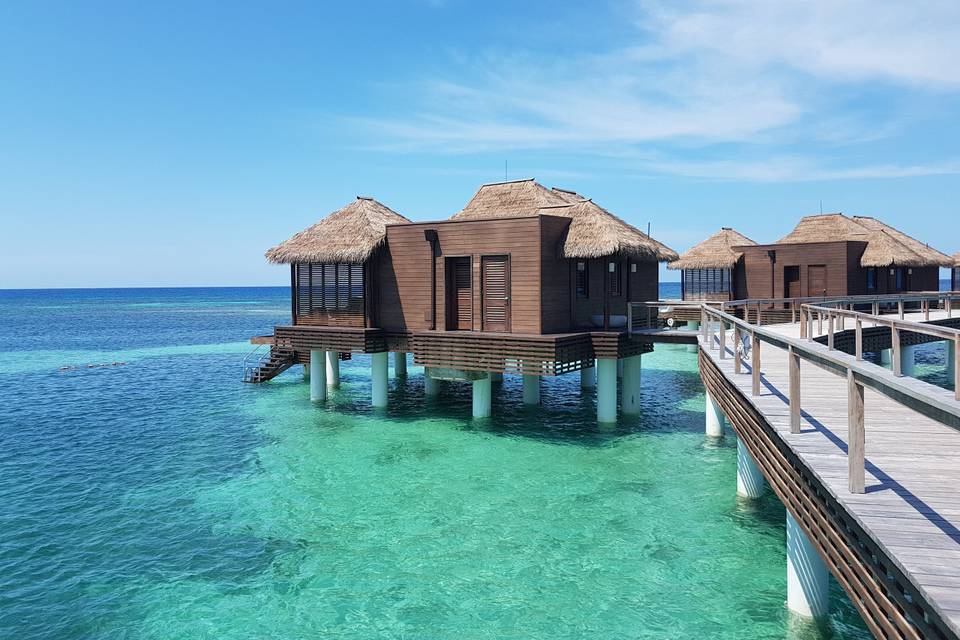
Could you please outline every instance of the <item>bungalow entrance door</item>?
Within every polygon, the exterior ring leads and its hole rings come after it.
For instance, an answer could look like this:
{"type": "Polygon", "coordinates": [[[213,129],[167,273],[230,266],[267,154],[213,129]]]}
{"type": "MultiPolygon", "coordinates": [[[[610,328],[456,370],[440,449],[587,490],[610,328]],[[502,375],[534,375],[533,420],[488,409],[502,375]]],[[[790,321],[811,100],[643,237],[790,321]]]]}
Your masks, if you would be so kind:
{"type": "Polygon", "coordinates": [[[808,295],[812,297],[827,296],[827,270],[826,265],[808,265],[808,295]]]}
{"type": "Polygon", "coordinates": [[[446,259],[446,288],[447,330],[473,330],[472,301],[472,283],[471,256],[451,257],[446,259]]]}
{"type": "Polygon", "coordinates": [[[493,332],[510,332],[510,265],[509,256],[502,255],[495,256],[482,256],[481,261],[482,299],[482,330],[493,332]]]}
{"type": "Polygon", "coordinates": [[[788,266],[784,268],[784,296],[787,298],[797,298],[802,297],[801,291],[800,266],[788,266]]]}

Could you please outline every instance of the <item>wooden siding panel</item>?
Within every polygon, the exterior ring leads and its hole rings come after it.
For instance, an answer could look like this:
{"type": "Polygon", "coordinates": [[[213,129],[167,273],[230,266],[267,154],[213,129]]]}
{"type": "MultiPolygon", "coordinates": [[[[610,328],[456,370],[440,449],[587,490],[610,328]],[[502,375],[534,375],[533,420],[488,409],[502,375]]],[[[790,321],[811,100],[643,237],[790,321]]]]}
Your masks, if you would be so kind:
{"type": "Polygon", "coordinates": [[[556,333],[571,330],[571,300],[573,295],[571,277],[571,261],[562,258],[562,244],[571,220],[558,216],[540,216],[541,272],[541,325],[542,333],[556,333]]]}

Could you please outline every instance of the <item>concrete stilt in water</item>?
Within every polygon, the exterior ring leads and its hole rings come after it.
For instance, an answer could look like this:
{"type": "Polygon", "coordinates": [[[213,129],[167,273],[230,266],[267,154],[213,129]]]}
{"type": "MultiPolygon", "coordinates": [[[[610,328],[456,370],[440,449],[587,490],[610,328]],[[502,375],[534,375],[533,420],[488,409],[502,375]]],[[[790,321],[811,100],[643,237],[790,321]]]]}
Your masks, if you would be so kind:
{"type": "Polygon", "coordinates": [[[373,407],[387,407],[388,370],[388,352],[379,352],[371,354],[372,403],[373,407]]]}
{"type": "Polygon", "coordinates": [[[641,367],[641,355],[635,355],[623,359],[623,372],[621,382],[621,409],[624,414],[631,415],[636,415],[640,413],[641,367]]]}
{"type": "Polygon", "coordinates": [[[407,354],[404,352],[394,352],[394,371],[395,377],[403,377],[407,375],[407,354]]]}
{"type": "Polygon", "coordinates": [[[705,405],[705,432],[707,436],[714,437],[723,437],[724,414],[710,393],[706,390],[705,395],[706,400],[705,405]]]}
{"type": "Polygon", "coordinates": [[[309,377],[310,391],[310,400],[321,402],[327,400],[326,370],[325,365],[326,355],[324,350],[310,350],[310,373],[309,377]]]}
{"type": "Polygon", "coordinates": [[[424,373],[424,384],[425,396],[432,397],[439,395],[439,381],[430,376],[430,368],[425,366],[424,373]]]}
{"type": "Polygon", "coordinates": [[[492,382],[502,383],[503,381],[503,374],[498,372],[491,372],[489,375],[492,382]]]}
{"type": "Polygon", "coordinates": [[[597,418],[599,423],[615,423],[617,415],[617,359],[600,358],[596,360],[597,386],[597,418]]]}
{"type": "Polygon", "coordinates": [[[826,566],[797,522],[788,511],[786,524],[787,536],[787,605],[789,610],[801,616],[809,618],[821,618],[829,613],[829,574],[826,566]]]}
{"type": "Polygon", "coordinates": [[[892,358],[891,349],[884,349],[880,351],[880,364],[886,366],[890,366],[892,363],[892,358]]]}
{"type": "Polygon", "coordinates": [[[760,470],[746,446],[739,437],[737,440],[737,494],[743,497],[755,499],[762,495],[764,484],[764,478],[760,470]]]}
{"type": "Polygon", "coordinates": [[[596,385],[596,369],[594,365],[590,367],[581,369],[580,374],[581,388],[586,389],[594,388],[596,385]]]}
{"type": "Polygon", "coordinates": [[[901,347],[901,373],[905,376],[915,377],[917,373],[916,366],[916,357],[917,345],[905,345],[901,347]]]}
{"type": "MultiPolygon", "coordinates": [[[[687,321],[687,329],[693,332],[699,331],[700,327],[700,321],[687,321]]],[[[698,349],[698,344],[686,344],[686,350],[692,353],[696,353],[698,349]]]]}
{"type": "Polygon", "coordinates": [[[486,374],[484,377],[472,382],[472,413],[474,418],[485,418],[490,417],[491,413],[492,399],[491,378],[490,374],[486,374]]]}
{"type": "Polygon", "coordinates": [[[540,403],[540,376],[528,374],[523,374],[523,403],[529,405],[536,405],[540,403]]]}
{"type": "Polygon", "coordinates": [[[946,369],[947,375],[949,380],[954,380],[956,368],[956,343],[953,341],[945,341],[946,369]]]}
{"type": "Polygon", "coordinates": [[[338,389],[340,382],[340,366],[339,353],[335,351],[326,352],[326,379],[327,385],[338,389]]]}
{"type": "Polygon", "coordinates": [[[617,362],[617,375],[618,379],[623,377],[624,359],[618,359],[617,362]]]}

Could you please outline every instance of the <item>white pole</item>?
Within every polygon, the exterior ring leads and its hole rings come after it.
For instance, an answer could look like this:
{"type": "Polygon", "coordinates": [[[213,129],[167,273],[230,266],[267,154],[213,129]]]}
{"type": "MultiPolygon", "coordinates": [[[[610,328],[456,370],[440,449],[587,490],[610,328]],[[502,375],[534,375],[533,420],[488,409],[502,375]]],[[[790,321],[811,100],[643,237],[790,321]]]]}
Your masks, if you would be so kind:
{"type": "Polygon", "coordinates": [[[722,437],[724,431],[723,427],[725,419],[721,409],[712,396],[709,391],[705,391],[705,432],[707,436],[714,437],[722,437]]]}
{"type": "Polygon", "coordinates": [[[540,403],[540,375],[523,374],[523,403],[529,405],[536,405],[540,403]]]}
{"type": "Polygon", "coordinates": [[[382,408],[387,406],[388,398],[387,392],[388,384],[388,352],[380,352],[371,354],[372,406],[382,408]]]}
{"type": "Polygon", "coordinates": [[[615,423],[617,416],[617,359],[600,358],[596,360],[597,386],[597,418],[599,423],[615,423]]]}
{"type": "Polygon", "coordinates": [[[915,377],[917,373],[916,368],[916,361],[915,359],[917,347],[916,345],[905,345],[901,347],[901,372],[904,376],[915,377]]]}
{"type": "Polygon", "coordinates": [[[786,528],[787,536],[787,604],[789,610],[801,616],[811,618],[820,618],[828,614],[829,608],[829,576],[826,566],[799,525],[788,511],[786,528]]]}
{"type": "Polygon", "coordinates": [[[430,376],[430,367],[424,367],[424,385],[425,395],[428,397],[433,397],[439,395],[439,381],[430,376]]]}
{"type": "Polygon", "coordinates": [[[407,375],[407,354],[404,352],[394,352],[394,371],[395,377],[402,377],[407,375]]]}
{"type": "Polygon", "coordinates": [[[623,359],[623,367],[621,395],[621,409],[624,414],[631,415],[638,415],[641,411],[640,397],[641,385],[641,355],[635,355],[623,359]]]}
{"type": "Polygon", "coordinates": [[[596,387],[596,370],[595,365],[587,368],[582,368],[580,372],[581,389],[591,389],[596,387]]]}
{"type": "Polygon", "coordinates": [[[339,353],[335,351],[330,351],[326,353],[326,377],[328,385],[335,388],[339,387],[340,379],[339,353]]]}
{"type": "Polygon", "coordinates": [[[310,373],[309,377],[310,391],[310,400],[320,402],[327,400],[326,372],[325,365],[326,356],[324,350],[310,350],[310,373]]]}
{"type": "Polygon", "coordinates": [[[488,372],[483,378],[472,381],[472,413],[474,418],[486,418],[491,416],[492,394],[491,377],[488,372]]]}
{"type": "Polygon", "coordinates": [[[740,496],[753,499],[761,497],[764,486],[764,478],[760,470],[745,445],[739,437],[737,440],[737,493],[740,496]]]}
{"type": "Polygon", "coordinates": [[[882,365],[891,365],[892,359],[891,348],[881,350],[880,355],[880,361],[882,365]]]}
{"type": "Polygon", "coordinates": [[[953,380],[955,376],[956,366],[956,345],[955,341],[950,340],[943,342],[945,343],[946,367],[947,376],[949,380],[953,380]]]}

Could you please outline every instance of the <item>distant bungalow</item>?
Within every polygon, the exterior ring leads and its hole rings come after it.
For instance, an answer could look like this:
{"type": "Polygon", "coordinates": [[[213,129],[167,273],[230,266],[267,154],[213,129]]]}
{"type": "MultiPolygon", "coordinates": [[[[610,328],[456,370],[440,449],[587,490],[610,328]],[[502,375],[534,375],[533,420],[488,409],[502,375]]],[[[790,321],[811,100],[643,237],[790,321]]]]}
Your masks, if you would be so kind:
{"type": "Polygon", "coordinates": [[[570,191],[546,188],[532,179],[483,185],[462,210],[445,221],[413,222],[371,198],[362,197],[266,252],[269,261],[291,265],[291,325],[275,327],[270,359],[248,372],[248,382],[266,381],[295,362],[311,364],[311,397],[323,399],[326,387],[314,378],[338,377],[338,360],[357,352],[372,354],[373,406],[386,406],[387,352],[395,352],[397,373],[405,372],[407,352],[426,368],[426,393],[436,393],[436,379],[474,380],[474,415],[490,415],[489,373],[524,373],[525,401],[539,402],[539,377],[581,370],[584,384],[590,386],[597,377],[600,421],[616,420],[617,360],[623,360],[624,412],[639,412],[639,354],[652,350],[649,342],[631,340],[626,328],[627,302],[658,299],[658,262],[677,259],[674,251],[584,197],[570,191]],[[315,362],[326,357],[330,364],[326,369],[315,362]]]}
{"type": "Polygon", "coordinates": [[[746,289],[745,273],[743,267],[743,246],[756,244],[753,240],[728,227],[724,227],[716,233],[684,253],[676,260],[668,264],[668,269],[681,270],[681,296],[683,300],[700,301],[727,301],[745,297],[746,289]]]}
{"type": "Polygon", "coordinates": [[[684,270],[684,300],[765,299],[859,295],[878,295],[917,291],[936,291],[939,287],[939,268],[952,266],[955,260],[875,218],[832,213],[803,217],[791,233],[772,244],[759,245],[744,237],[745,242],[734,243],[737,232],[725,229],[690,250],[668,267],[684,270]]]}
{"type": "Polygon", "coordinates": [[[959,252],[953,256],[954,263],[951,274],[951,291],[960,291],[960,252],[959,252]]]}

